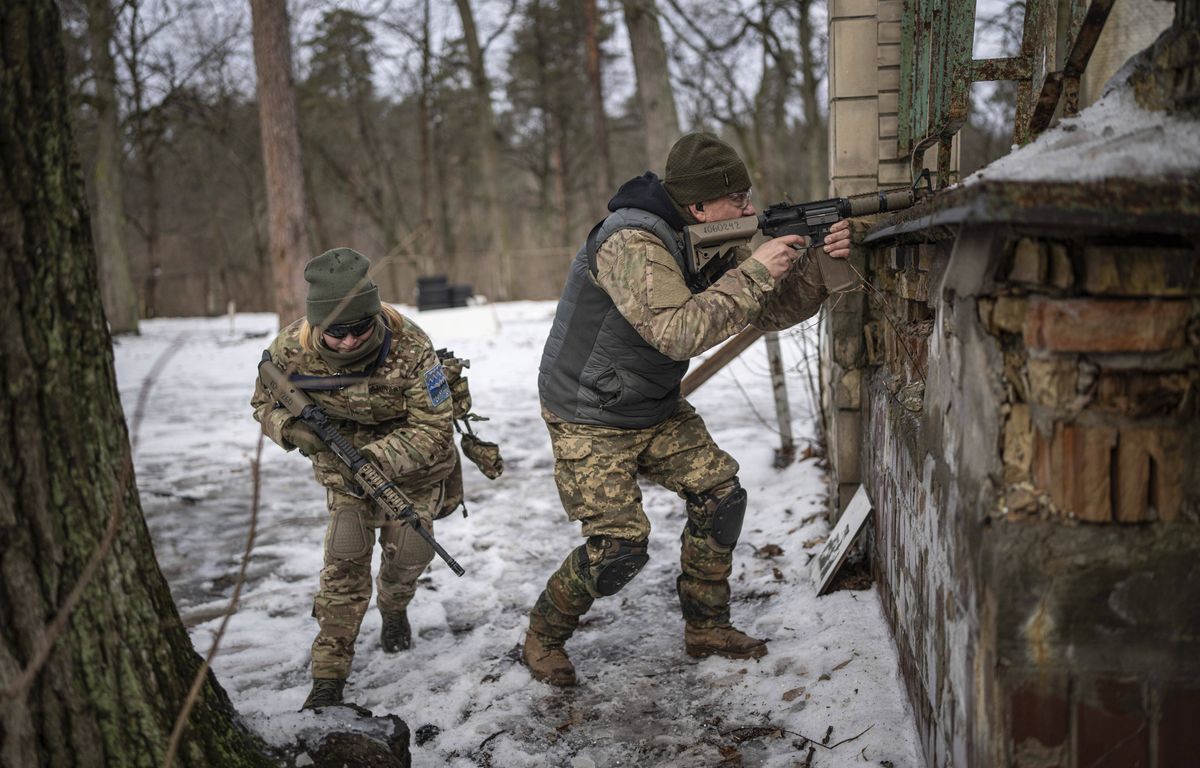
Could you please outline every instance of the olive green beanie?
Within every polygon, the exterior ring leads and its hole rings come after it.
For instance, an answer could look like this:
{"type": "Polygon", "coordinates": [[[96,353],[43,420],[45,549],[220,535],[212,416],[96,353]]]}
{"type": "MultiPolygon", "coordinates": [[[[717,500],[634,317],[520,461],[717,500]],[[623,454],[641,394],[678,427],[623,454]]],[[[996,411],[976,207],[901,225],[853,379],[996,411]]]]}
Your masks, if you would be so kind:
{"type": "Polygon", "coordinates": [[[664,185],[672,199],[681,206],[720,198],[725,195],[748,190],[751,186],[748,170],[732,146],[713,134],[701,131],[686,134],[676,141],[669,152],[665,169],[664,185]]]}
{"type": "Polygon", "coordinates": [[[368,274],[370,262],[365,256],[350,248],[336,248],[326,252],[308,262],[304,270],[304,278],[309,283],[306,318],[311,325],[323,327],[355,321],[379,313],[381,308],[377,287],[368,274]]]}

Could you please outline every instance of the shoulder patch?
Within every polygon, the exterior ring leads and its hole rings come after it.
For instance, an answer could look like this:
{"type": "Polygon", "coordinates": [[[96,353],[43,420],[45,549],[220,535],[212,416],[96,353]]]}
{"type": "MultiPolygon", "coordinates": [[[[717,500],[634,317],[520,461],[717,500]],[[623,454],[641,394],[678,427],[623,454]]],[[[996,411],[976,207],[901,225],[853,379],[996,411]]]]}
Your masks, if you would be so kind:
{"type": "Polygon", "coordinates": [[[669,254],[659,251],[650,256],[647,260],[644,280],[647,286],[648,307],[653,310],[680,307],[690,299],[693,295],[673,259],[669,254]]]}
{"type": "Polygon", "coordinates": [[[450,398],[451,394],[443,366],[439,362],[423,373],[423,377],[426,389],[429,395],[431,406],[436,407],[450,398]]]}

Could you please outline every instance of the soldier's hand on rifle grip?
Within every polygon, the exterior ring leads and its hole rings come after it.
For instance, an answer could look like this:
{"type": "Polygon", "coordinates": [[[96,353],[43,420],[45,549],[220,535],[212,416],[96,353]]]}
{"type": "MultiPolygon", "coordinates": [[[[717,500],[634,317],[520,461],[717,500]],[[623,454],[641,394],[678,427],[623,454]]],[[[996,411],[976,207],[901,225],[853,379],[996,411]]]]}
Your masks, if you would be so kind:
{"type": "Polygon", "coordinates": [[[293,419],[283,428],[282,433],[284,440],[299,449],[303,455],[310,456],[328,450],[323,440],[305,424],[297,419],[293,419]]]}
{"type": "Polygon", "coordinates": [[[851,250],[850,222],[845,219],[832,224],[829,234],[824,238],[824,251],[834,258],[848,258],[851,250]]]}
{"type": "Polygon", "coordinates": [[[773,279],[780,279],[787,273],[801,253],[794,248],[803,245],[804,238],[799,235],[786,235],[769,240],[758,247],[753,253],[751,257],[764,265],[773,279]]]}

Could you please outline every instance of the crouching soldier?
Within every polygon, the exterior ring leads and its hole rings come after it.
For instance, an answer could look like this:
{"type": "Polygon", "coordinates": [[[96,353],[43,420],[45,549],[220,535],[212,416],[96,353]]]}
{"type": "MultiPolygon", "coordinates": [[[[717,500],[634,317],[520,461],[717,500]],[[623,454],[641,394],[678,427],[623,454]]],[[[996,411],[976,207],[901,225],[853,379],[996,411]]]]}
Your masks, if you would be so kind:
{"type": "MultiPolygon", "coordinates": [[[[391,307],[380,303],[377,287],[368,275],[369,260],[352,249],[338,247],[308,262],[303,273],[308,285],[306,316],[283,329],[268,350],[273,362],[325,412],[333,426],[401,488],[426,529],[432,532],[432,520],[462,499],[449,499],[451,480],[457,468],[451,391],[437,354],[425,333],[391,307]]],[[[312,646],[313,686],[303,708],[315,708],[340,703],[355,651],[355,641],[371,595],[371,563],[377,528],[382,551],[377,600],[382,617],[381,646],[386,653],[409,649],[412,634],[405,610],[414,595],[416,581],[433,557],[433,549],[407,524],[381,525],[380,513],[332,451],[307,427],[271,398],[260,378],[253,397],[254,416],[267,436],[286,450],[298,449],[311,460],[317,481],[326,488],[329,520],[324,542],[324,563],[312,612],[320,628],[312,646]]]]}

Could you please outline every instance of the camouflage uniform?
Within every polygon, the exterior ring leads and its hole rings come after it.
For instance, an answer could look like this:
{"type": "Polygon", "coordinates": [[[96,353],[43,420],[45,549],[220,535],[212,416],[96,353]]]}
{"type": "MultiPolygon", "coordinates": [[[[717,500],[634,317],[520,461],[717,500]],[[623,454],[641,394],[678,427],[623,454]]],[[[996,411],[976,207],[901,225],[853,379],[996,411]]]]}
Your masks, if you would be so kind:
{"type": "MultiPolygon", "coordinates": [[[[738,463],[714,443],[699,415],[681,398],[673,415],[650,428],[634,429],[568,422],[543,407],[555,458],[555,480],[568,518],[580,521],[587,544],[571,553],[553,575],[530,613],[530,630],[546,649],[561,648],[600,592],[587,565],[600,562],[615,540],[645,542],[651,529],[642,507],[637,479],[639,474],[679,494],[687,503],[688,521],[681,536],[681,574],[676,581],[683,617],[691,627],[726,627],[730,625],[728,580],[732,567],[732,546],[720,546],[709,533],[711,518],[718,502],[737,489],[738,463]]],[[[781,330],[814,315],[826,295],[814,258],[803,256],[784,278],[776,281],[745,247],[735,257],[737,264],[701,293],[691,293],[676,261],[658,238],[643,229],[628,229],[609,237],[598,249],[596,281],[635,330],[655,348],[674,360],[688,360],[752,325],[766,330],[781,330]]]]}
{"type": "MultiPolygon", "coordinates": [[[[315,389],[300,383],[333,424],[352,444],[376,461],[410,499],[425,528],[432,531],[432,519],[444,500],[446,481],[455,467],[457,452],[453,445],[452,403],[437,355],[424,332],[406,319],[401,328],[393,329],[388,351],[368,376],[341,388],[315,389]]],[[[432,549],[407,525],[380,520],[380,511],[347,476],[340,461],[330,450],[309,454],[316,478],[326,489],[330,521],[325,537],[324,564],[312,613],[321,627],[312,647],[313,678],[348,678],[354,652],[354,643],[371,595],[371,556],[377,527],[383,560],[377,580],[379,608],[386,613],[403,611],[413,596],[416,581],[433,557],[432,549]]],[[[268,349],[273,360],[285,373],[302,376],[319,386],[321,378],[346,374],[300,345],[301,320],[285,328],[268,349]]],[[[295,418],[267,395],[259,380],[251,403],[265,434],[288,451],[294,448],[284,435],[295,418]]]]}

